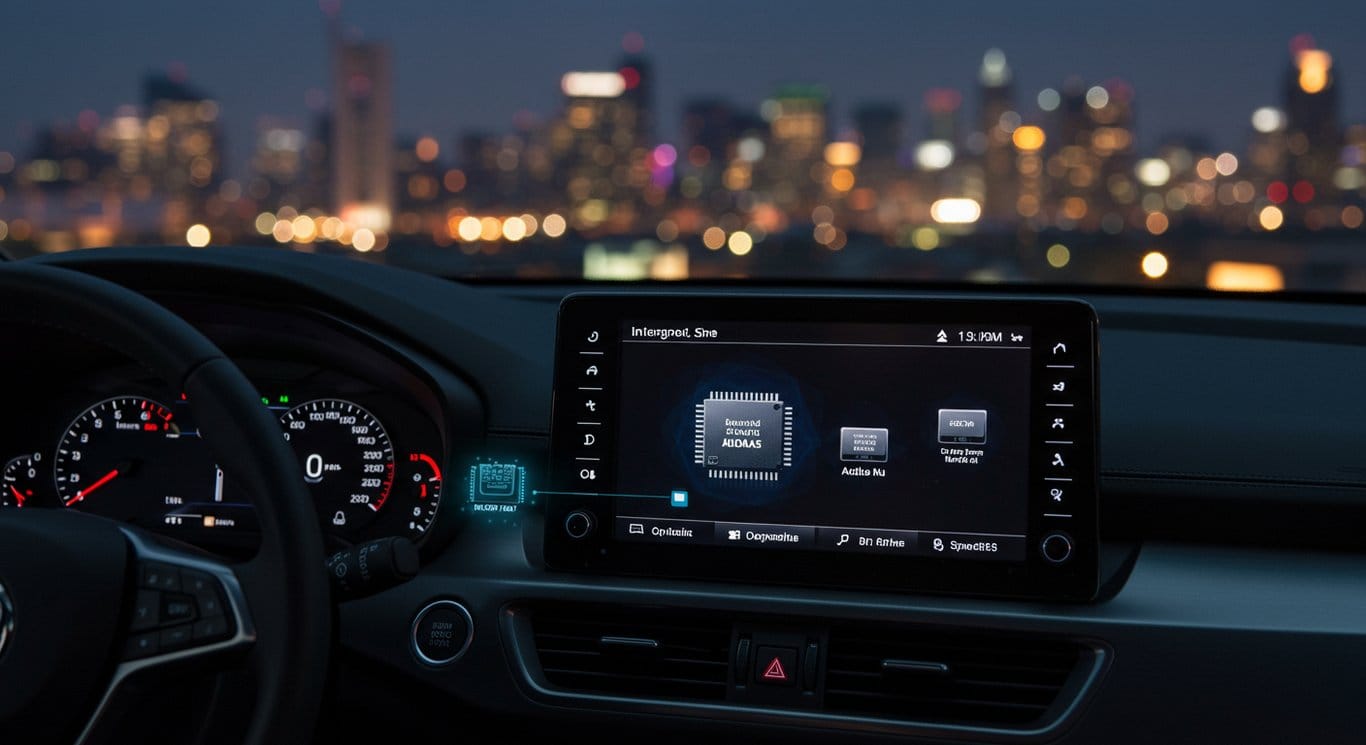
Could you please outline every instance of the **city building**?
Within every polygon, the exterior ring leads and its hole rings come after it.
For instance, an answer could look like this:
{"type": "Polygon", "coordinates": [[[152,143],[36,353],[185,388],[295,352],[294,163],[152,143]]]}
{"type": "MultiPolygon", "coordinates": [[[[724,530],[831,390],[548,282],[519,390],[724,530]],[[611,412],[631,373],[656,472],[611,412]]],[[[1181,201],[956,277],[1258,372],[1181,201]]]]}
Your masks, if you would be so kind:
{"type": "MultiPolygon", "coordinates": [[[[637,225],[644,190],[651,176],[646,161],[649,143],[644,139],[650,113],[640,107],[649,99],[629,93],[643,84],[648,84],[646,75],[638,70],[632,74],[623,70],[567,72],[561,79],[561,90],[564,96],[562,116],[550,129],[550,149],[557,187],[569,207],[574,225],[582,230],[606,229],[627,232],[637,225]]],[[[649,70],[642,60],[635,60],[642,70],[649,70]]]]}
{"type": "Polygon", "coordinates": [[[1283,84],[1286,119],[1285,144],[1287,155],[1285,163],[1284,182],[1288,198],[1276,199],[1279,189],[1268,195],[1280,203],[1288,218],[1296,222],[1304,222],[1310,207],[1335,201],[1333,176],[1338,166],[1342,143],[1342,135],[1339,114],[1339,83],[1330,52],[1315,47],[1312,38],[1302,34],[1291,41],[1291,61],[1283,84]]]}
{"type": "Polygon", "coordinates": [[[828,93],[823,87],[810,85],[787,85],[778,89],[772,97],[764,102],[761,113],[769,123],[769,139],[754,188],[781,211],[793,217],[808,215],[821,198],[827,175],[823,161],[828,125],[828,93]]]}
{"type": "Polygon", "coordinates": [[[364,227],[377,233],[389,230],[395,203],[395,183],[392,87],[389,48],[384,44],[336,40],[334,44],[333,102],[330,155],[334,210],[344,222],[354,227],[364,227]]]}
{"type": "Polygon", "coordinates": [[[251,163],[252,178],[247,183],[247,194],[261,207],[273,210],[288,205],[298,207],[320,206],[307,203],[305,197],[308,140],[303,130],[267,116],[259,121],[256,141],[251,163]]]}
{"type": "Polygon", "coordinates": [[[713,98],[688,100],[684,104],[681,131],[682,151],[679,158],[679,193],[686,199],[696,199],[705,195],[719,194],[723,188],[723,176],[739,140],[736,124],[736,112],[728,102],[713,98]]]}
{"type": "Polygon", "coordinates": [[[1146,218],[1130,209],[1138,200],[1137,186],[1134,181],[1133,90],[1126,82],[1116,80],[1089,86],[1074,78],[1063,87],[1056,145],[1047,160],[1047,172],[1050,178],[1047,213],[1050,220],[1059,227],[1094,232],[1119,233],[1127,224],[1143,228],[1146,218]]]}
{"type": "Polygon", "coordinates": [[[185,81],[183,74],[157,74],[147,75],[143,81],[143,105],[145,116],[142,170],[149,179],[152,192],[166,198],[161,228],[167,239],[181,239],[189,225],[203,221],[207,218],[208,202],[222,180],[222,137],[218,121],[219,107],[213,99],[185,81]]]}
{"type": "Polygon", "coordinates": [[[982,209],[983,218],[999,224],[1006,224],[1018,220],[1017,203],[1019,192],[1019,175],[1016,168],[1016,153],[1012,141],[1013,131],[1022,124],[1020,115],[1015,108],[1011,72],[1004,53],[998,49],[990,49],[985,54],[978,74],[979,90],[979,120],[976,135],[980,135],[980,156],[983,200],[982,209]]]}

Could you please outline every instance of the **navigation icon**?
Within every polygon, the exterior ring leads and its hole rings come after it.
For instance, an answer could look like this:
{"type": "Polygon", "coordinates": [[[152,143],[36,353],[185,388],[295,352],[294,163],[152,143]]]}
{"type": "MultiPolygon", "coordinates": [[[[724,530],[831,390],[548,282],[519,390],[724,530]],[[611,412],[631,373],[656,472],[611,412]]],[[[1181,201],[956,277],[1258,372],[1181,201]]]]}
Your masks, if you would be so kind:
{"type": "Polygon", "coordinates": [[[1056,355],[1063,354],[1067,353],[1067,346],[1063,343],[1058,343],[1053,346],[1052,350],[1052,354],[1056,355]]]}
{"type": "Polygon", "coordinates": [[[936,343],[948,343],[947,335],[945,330],[941,329],[938,333],[936,337],[936,343]]]}

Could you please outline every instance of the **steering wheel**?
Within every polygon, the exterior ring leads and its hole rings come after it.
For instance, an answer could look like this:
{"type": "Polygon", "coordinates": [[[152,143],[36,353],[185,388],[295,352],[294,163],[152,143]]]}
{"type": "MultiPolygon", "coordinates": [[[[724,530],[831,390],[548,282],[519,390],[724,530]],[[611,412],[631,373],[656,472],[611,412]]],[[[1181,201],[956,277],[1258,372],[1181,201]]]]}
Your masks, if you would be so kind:
{"type": "Polygon", "coordinates": [[[20,742],[100,743],[111,738],[110,712],[126,683],[172,669],[245,670],[255,690],[243,743],[308,743],[321,703],[330,643],[331,610],[320,529],[297,462],[275,422],[244,375],[208,339],[170,311],[127,289],[75,271],[37,265],[0,266],[0,297],[4,297],[4,320],[60,330],[122,351],[176,391],[184,392],[218,465],[253,495],[260,528],[260,548],[251,560],[234,564],[111,521],[70,510],[0,509],[0,730],[20,742]]]}

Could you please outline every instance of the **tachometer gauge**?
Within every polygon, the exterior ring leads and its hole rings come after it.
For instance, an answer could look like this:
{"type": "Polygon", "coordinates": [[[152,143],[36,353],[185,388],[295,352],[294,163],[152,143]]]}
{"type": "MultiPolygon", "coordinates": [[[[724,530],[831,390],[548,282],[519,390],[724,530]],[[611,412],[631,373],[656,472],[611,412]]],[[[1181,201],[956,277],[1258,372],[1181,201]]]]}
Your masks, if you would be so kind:
{"type": "Polygon", "coordinates": [[[374,520],[387,502],[394,483],[394,454],[387,433],[377,419],[362,407],[342,399],[320,399],[304,403],[289,410],[281,418],[286,438],[294,449],[324,525],[343,532],[350,532],[362,528],[374,520]]]}
{"type": "Polygon", "coordinates": [[[38,492],[39,478],[39,467],[43,457],[39,452],[31,455],[13,458],[4,465],[3,477],[0,481],[0,507],[22,508],[31,501],[38,492]]]}

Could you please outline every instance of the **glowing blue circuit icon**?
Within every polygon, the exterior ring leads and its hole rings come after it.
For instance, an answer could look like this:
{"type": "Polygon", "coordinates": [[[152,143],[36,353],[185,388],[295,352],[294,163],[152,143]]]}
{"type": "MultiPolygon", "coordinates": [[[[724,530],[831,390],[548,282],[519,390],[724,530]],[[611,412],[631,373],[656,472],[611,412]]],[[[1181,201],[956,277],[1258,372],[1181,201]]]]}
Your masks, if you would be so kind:
{"type": "Polygon", "coordinates": [[[525,502],[525,493],[526,469],[515,462],[507,463],[494,461],[471,464],[469,478],[469,501],[474,503],[519,504],[525,502]]]}
{"type": "Polygon", "coordinates": [[[675,490],[671,492],[670,499],[670,505],[675,508],[684,508],[688,506],[688,492],[681,490],[675,490]]]}

